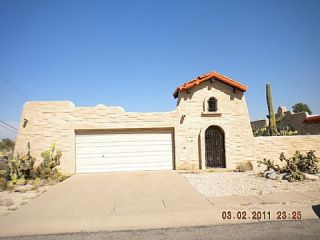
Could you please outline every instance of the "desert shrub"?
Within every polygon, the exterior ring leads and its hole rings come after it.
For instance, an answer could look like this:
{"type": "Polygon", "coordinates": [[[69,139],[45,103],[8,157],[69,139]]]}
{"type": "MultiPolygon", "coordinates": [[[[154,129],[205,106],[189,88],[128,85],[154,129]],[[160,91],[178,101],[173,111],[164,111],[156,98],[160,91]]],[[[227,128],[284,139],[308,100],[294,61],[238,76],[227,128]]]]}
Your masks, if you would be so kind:
{"type": "MultiPolygon", "coordinates": [[[[297,135],[298,133],[299,132],[287,126],[283,126],[285,127],[277,127],[277,136],[286,136],[297,135]]],[[[253,130],[253,134],[255,137],[264,136],[270,136],[270,135],[268,127],[263,127],[261,128],[255,129],[253,130]]]]}
{"type": "Polygon", "coordinates": [[[303,180],[304,178],[304,177],[301,170],[300,170],[298,165],[299,163],[299,155],[298,157],[299,152],[298,151],[290,158],[286,158],[284,154],[285,153],[281,153],[279,158],[281,162],[286,162],[286,165],[282,168],[280,170],[281,173],[287,173],[287,179],[289,182],[297,180],[303,180]]]}
{"type": "Polygon", "coordinates": [[[262,136],[268,136],[270,135],[267,127],[263,127],[261,128],[255,129],[253,130],[253,134],[255,137],[262,136]]]}
{"type": "Polygon", "coordinates": [[[266,171],[269,171],[271,169],[276,170],[274,171],[280,172],[280,168],[279,165],[275,165],[273,160],[265,159],[262,160],[264,161],[258,161],[258,167],[262,166],[260,165],[265,165],[266,167],[266,171]]]}
{"type": "Polygon", "coordinates": [[[299,154],[301,153],[297,151],[296,154],[297,154],[299,159],[298,163],[298,167],[301,171],[306,173],[313,174],[318,173],[319,171],[318,165],[317,165],[319,161],[315,154],[315,151],[310,151],[305,155],[299,154]]]}
{"type": "Polygon", "coordinates": [[[285,173],[286,175],[286,179],[289,181],[302,180],[305,178],[303,174],[304,173],[314,174],[319,172],[319,169],[317,165],[318,161],[318,158],[314,155],[315,151],[311,150],[310,151],[306,153],[306,155],[303,154],[298,151],[296,151],[294,155],[292,157],[288,158],[285,157],[284,153],[281,153],[279,158],[281,162],[285,162],[286,163],[283,167],[279,167],[279,165],[275,165],[273,160],[262,159],[264,160],[258,162],[258,166],[263,165],[267,167],[266,171],[272,169],[276,172],[281,173],[285,173]]]}
{"type": "Polygon", "coordinates": [[[60,182],[63,181],[69,177],[61,173],[62,172],[57,169],[54,169],[51,174],[49,178],[47,179],[50,179],[55,180],[60,182]]]}
{"type": "Polygon", "coordinates": [[[13,151],[15,144],[15,142],[10,139],[6,138],[5,138],[1,140],[0,143],[0,151],[3,152],[7,152],[5,153],[13,151]]]}
{"type": "Polygon", "coordinates": [[[32,185],[31,190],[37,190],[38,188],[43,186],[47,184],[49,182],[45,179],[41,179],[37,177],[33,180],[31,180],[30,179],[29,184],[32,185]]]}
{"type": "Polygon", "coordinates": [[[235,171],[238,172],[244,172],[251,171],[253,170],[253,166],[251,162],[249,161],[245,161],[243,162],[239,162],[236,166],[236,167],[235,171]]]}
{"type": "Polygon", "coordinates": [[[298,131],[297,131],[292,128],[288,126],[284,126],[282,127],[278,127],[278,134],[276,135],[281,136],[287,136],[298,135],[298,131]]]}

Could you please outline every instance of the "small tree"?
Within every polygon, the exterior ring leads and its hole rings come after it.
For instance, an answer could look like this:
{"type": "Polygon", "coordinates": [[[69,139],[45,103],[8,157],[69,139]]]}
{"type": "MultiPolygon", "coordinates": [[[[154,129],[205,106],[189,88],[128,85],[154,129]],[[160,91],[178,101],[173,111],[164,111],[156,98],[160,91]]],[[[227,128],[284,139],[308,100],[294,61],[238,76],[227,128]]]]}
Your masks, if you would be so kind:
{"type": "Polygon", "coordinates": [[[292,108],[294,113],[305,112],[309,112],[307,113],[312,114],[312,112],[307,104],[302,103],[298,103],[292,106],[292,108]]]}
{"type": "Polygon", "coordinates": [[[1,142],[0,140],[0,150],[10,150],[14,148],[15,142],[10,139],[6,138],[4,138],[4,140],[3,138],[1,142]]]}

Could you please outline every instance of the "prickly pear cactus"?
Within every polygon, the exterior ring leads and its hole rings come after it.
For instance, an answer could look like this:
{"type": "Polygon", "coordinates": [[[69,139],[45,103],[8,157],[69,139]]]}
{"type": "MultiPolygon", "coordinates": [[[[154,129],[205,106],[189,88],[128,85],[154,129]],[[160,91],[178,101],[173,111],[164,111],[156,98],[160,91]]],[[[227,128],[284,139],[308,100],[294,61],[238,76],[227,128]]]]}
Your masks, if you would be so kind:
{"type": "Polygon", "coordinates": [[[22,182],[24,181],[19,181],[19,179],[25,180],[26,179],[31,179],[33,176],[33,167],[36,159],[31,156],[30,147],[30,143],[28,143],[28,152],[24,155],[17,154],[13,159],[8,162],[8,175],[12,182],[22,182]]]}
{"type": "Polygon", "coordinates": [[[20,171],[23,176],[25,179],[29,179],[32,178],[33,171],[33,167],[36,159],[31,156],[30,149],[30,144],[28,141],[28,150],[27,154],[23,155],[20,160],[20,171]]]}
{"type": "Polygon", "coordinates": [[[50,150],[45,151],[41,153],[41,155],[43,159],[42,163],[38,166],[37,171],[37,175],[41,178],[47,178],[51,176],[55,172],[54,170],[56,166],[60,165],[60,159],[62,155],[61,151],[60,150],[56,150],[56,148],[55,144],[52,144],[50,150]]]}
{"type": "Polygon", "coordinates": [[[21,173],[19,168],[20,164],[18,160],[16,159],[19,159],[19,154],[17,157],[8,162],[9,170],[9,176],[11,180],[15,180],[19,178],[20,176],[21,178],[21,173]]]}
{"type": "Polygon", "coordinates": [[[7,182],[5,178],[1,177],[0,178],[0,191],[3,191],[7,189],[7,182]]]}

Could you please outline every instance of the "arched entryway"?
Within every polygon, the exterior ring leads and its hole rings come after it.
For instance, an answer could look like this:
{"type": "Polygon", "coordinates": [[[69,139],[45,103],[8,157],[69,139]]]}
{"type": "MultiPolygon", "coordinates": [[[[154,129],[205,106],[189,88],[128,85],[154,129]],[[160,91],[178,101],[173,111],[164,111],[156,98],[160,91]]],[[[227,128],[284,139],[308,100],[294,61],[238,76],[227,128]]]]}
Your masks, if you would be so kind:
{"type": "Polygon", "coordinates": [[[226,167],[225,154],[225,139],[223,130],[220,127],[216,126],[211,126],[206,129],[205,134],[205,162],[206,168],[224,168],[226,167]]]}

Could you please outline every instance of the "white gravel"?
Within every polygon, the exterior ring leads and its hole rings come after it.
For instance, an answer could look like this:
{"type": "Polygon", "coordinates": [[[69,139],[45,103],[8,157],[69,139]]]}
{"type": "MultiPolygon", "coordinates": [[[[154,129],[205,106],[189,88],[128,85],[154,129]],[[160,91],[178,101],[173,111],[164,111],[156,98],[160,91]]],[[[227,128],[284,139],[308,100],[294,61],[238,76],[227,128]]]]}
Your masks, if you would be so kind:
{"type": "Polygon", "coordinates": [[[251,172],[240,173],[236,172],[225,172],[221,173],[188,173],[183,175],[197,191],[207,197],[213,197],[241,195],[251,195],[271,193],[282,192],[290,192],[294,191],[298,192],[309,191],[320,191],[320,181],[313,181],[307,180],[296,182],[291,183],[285,180],[273,180],[264,178],[256,175],[255,173],[251,172]]]}

